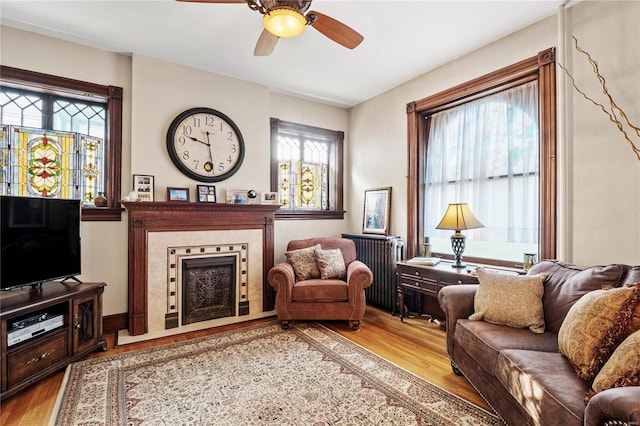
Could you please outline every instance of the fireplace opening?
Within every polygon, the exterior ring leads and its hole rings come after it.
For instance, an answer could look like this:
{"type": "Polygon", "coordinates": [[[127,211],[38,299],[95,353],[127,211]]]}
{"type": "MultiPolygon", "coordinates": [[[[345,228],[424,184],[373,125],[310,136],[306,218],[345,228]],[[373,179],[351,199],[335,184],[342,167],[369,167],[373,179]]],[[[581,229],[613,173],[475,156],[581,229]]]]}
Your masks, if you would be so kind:
{"type": "Polygon", "coordinates": [[[210,257],[182,259],[182,325],[236,315],[236,256],[214,256],[210,257]]]}

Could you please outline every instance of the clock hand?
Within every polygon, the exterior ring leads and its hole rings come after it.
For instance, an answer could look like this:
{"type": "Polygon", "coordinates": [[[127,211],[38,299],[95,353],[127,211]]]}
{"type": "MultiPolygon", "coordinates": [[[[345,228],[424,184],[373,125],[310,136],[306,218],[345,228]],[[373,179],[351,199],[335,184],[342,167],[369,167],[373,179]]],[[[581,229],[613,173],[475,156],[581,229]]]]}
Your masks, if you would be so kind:
{"type": "Polygon", "coordinates": [[[208,146],[210,146],[211,145],[207,142],[202,141],[194,137],[189,136],[185,136],[188,138],[192,140],[193,141],[198,142],[204,144],[208,146]]]}
{"type": "Polygon", "coordinates": [[[211,134],[207,131],[204,133],[206,134],[206,138],[208,143],[207,144],[209,148],[209,152],[211,161],[213,162],[212,156],[212,152],[211,145],[209,139],[209,135],[211,134]]]}

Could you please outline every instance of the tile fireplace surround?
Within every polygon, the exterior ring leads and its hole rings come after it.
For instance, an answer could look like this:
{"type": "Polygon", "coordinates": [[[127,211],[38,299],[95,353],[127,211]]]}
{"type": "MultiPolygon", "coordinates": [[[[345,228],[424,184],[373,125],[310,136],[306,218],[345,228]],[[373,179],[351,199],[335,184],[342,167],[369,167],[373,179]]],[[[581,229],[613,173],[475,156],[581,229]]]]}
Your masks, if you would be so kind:
{"type": "Polygon", "coordinates": [[[128,211],[128,272],[128,336],[154,337],[166,334],[165,319],[175,309],[177,296],[171,283],[174,273],[171,269],[171,262],[175,262],[175,252],[184,253],[178,258],[185,258],[193,251],[192,257],[216,256],[222,250],[236,250],[240,246],[245,248],[247,262],[246,283],[238,281],[238,300],[248,305],[248,313],[239,314],[237,308],[235,315],[177,327],[170,330],[170,334],[206,327],[233,323],[274,314],[274,291],[268,284],[266,279],[268,271],[274,264],[273,231],[274,215],[279,206],[260,205],[208,204],[169,202],[122,202],[128,211]]]}

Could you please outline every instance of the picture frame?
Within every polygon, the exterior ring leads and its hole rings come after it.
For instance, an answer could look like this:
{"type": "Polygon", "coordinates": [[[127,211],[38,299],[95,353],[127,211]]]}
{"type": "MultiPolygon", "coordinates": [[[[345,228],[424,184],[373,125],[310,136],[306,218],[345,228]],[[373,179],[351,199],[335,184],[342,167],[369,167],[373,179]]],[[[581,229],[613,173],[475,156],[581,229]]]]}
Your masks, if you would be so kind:
{"type": "Polygon", "coordinates": [[[154,202],[154,175],[147,175],[133,174],[133,191],[136,192],[138,201],[150,202],[154,202]]]}
{"type": "Polygon", "coordinates": [[[261,204],[272,205],[279,205],[278,192],[262,192],[261,195],[261,204]]]}
{"type": "Polygon", "coordinates": [[[390,219],[391,195],[391,187],[378,188],[365,190],[364,199],[363,228],[363,233],[388,235],[389,231],[390,219]]]}
{"type": "Polygon", "coordinates": [[[216,190],[215,186],[211,185],[197,185],[197,202],[202,203],[217,203],[216,194],[216,190]]]}
{"type": "Polygon", "coordinates": [[[189,188],[173,187],[167,187],[167,201],[174,202],[189,202],[189,188]]]}
{"type": "Polygon", "coordinates": [[[226,200],[227,204],[249,204],[249,199],[248,194],[249,190],[233,189],[226,189],[226,200]]]}

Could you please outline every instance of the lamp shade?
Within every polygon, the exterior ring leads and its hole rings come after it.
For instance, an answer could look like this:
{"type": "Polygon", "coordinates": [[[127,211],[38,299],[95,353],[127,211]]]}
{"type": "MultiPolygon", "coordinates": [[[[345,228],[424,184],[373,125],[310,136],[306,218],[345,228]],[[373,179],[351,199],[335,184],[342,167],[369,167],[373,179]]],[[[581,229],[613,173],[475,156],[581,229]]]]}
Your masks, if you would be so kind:
{"type": "Polygon", "coordinates": [[[278,37],[294,37],[300,35],[305,31],[307,24],[307,20],[301,13],[294,9],[286,7],[276,9],[272,10],[265,14],[263,18],[263,22],[264,28],[272,34],[278,37]]]}
{"type": "Polygon", "coordinates": [[[453,203],[448,206],[444,216],[436,227],[436,229],[454,230],[458,232],[461,230],[471,229],[484,227],[484,225],[473,215],[468,206],[467,203],[453,203]]]}

